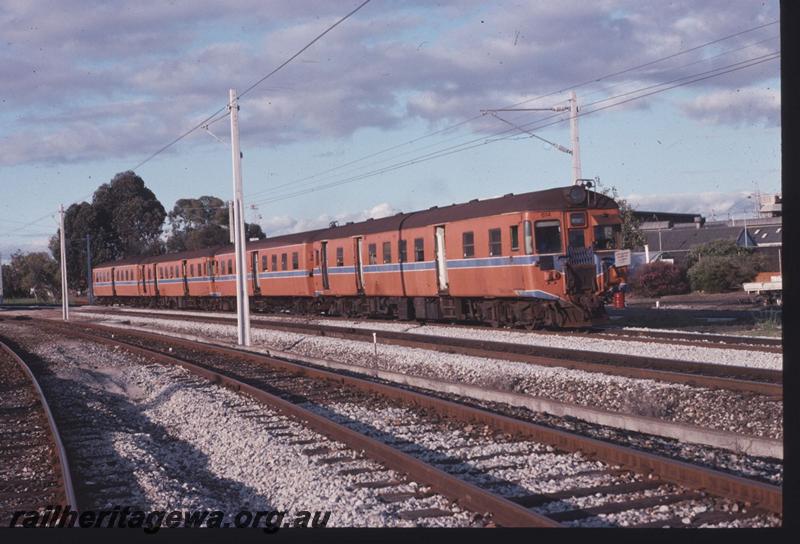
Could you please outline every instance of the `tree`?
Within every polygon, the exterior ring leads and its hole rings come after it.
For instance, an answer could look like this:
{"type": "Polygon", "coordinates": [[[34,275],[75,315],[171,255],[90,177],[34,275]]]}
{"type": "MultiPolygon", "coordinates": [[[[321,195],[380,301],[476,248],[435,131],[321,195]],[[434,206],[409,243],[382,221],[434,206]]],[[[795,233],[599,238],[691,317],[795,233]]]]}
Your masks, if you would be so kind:
{"type": "Polygon", "coordinates": [[[622,234],[622,249],[628,249],[633,250],[644,246],[647,242],[646,236],[640,229],[640,222],[634,214],[634,210],[626,200],[620,197],[617,188],[613,186],[609,188],[602,188],[599,192],[604,195],[610,197],[618,204],[622,223],[621,236],[622,234]]]}
{"type": "MultiPolygon", "coordinates": [[[[179,199],[168,216],[171,229],[171,236],[167,239],[166,246],[168,251],[181,251],[205,248],[230,243],[228,206],[222,199],[212,196],[202,196],[196,199],[192,198],[179,199]]],[[[248,240],[252,238],[263,239],[265,236],[259,224],[245,224],[245,234],[248,240]]]]}
{"type": "MultiPolygon", "coordinates": [[[[99,263],[139,255],[156,254],[162,251],[160,238],[166,213],[163,207],[152,192],[145,187],[143,179],[129,171],[117,174],[109,183],[101,185],[95,192],[91,203],[83,202],[71,205],[65,212],[65,223],[68,279],[70,287],[85,291],[87,274],[86,255],[86,234],[90,235],[92,259],[92,266],[99,263]]],[[[60,242],[58,233],[50,239],[49,248],[57,262],[60,258],[60,242]]]]}
{"type": "Polygon", "coordinates": [[[11,255],[11,262],[3,267],[4,292],[7,297],[13,297],[26,298],[32,296],[41,301],[48,301],[60,296],[60,275],[58,263],[45,252],[23,254],[20,250],[11,255]]]}

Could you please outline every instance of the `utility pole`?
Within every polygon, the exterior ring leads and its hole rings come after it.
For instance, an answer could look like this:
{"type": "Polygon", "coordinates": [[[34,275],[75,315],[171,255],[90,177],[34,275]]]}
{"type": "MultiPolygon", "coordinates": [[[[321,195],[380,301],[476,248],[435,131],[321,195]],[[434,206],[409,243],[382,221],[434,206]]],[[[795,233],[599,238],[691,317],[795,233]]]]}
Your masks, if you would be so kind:
{"type": "Polygon", "coordinates": [[[250,325],[249,300],[246,277],[246,243],[244,225],[244,214],[241,167],[241,161],[242,155],[240,151],[238,113],[239,108],[237,95],[235,89],[229,89],[229,105],[231,126],[233,185],[234,195],[233,208],[234,216],[233,220],[236,270],[237,312],[238,345],[250,346],[250,325]]]}
{"type": "Polygon", "coordinates": [[[64,208],[62,203],[59,210],[60,214],[60,256],[61,278],[62,302],[62,319],[65,321],[69,321],[69,311],[68,292],[67,277],[65,240],[64,217],[64,208]]]}
{"type": "Polygon", "coordinates": [[[578,129],[578,112],[577,97],[574,90],[570,92],[569,106],[556,106],[548,108],[508,108],[481,110],[483,114],[489,113],[499,120],[550,145],[556,149],[572,156],[572,170],[573,184],[577,185],[583,180],[582,176],[580,156],[580,147],[578,129]],[[504,111],[546,111],[561,112],[570,111],[570,117],[571,149],[565,147],[541,137],[524,128],[498,116],[496,112],[502,112],[504,111]]]}
{"type": "Polygon", "coordinates": [[[92,273],[92,260],[91,256],[90,235],[87,233],[86,238],[87,269],[87,287],[88,301],[90,305],[94,304],[93,288],[92,273]]]}
{"type": "Polygon", "coordinates": [[[0,304],[1,306],[4,302],[3,277],[3,275],[2,270],[3,272],[2,263],[2,254],[0,251],[0,304]]]}
{"type": "Polygon", "coordinates": [[[582,177],[581,172],[580,152],[578,128],[578,107],[576,94],[574,90],[570,93],[570,123],[571,135],[572,157],[572,163],[573,183],[577,185],[582,177]]]}

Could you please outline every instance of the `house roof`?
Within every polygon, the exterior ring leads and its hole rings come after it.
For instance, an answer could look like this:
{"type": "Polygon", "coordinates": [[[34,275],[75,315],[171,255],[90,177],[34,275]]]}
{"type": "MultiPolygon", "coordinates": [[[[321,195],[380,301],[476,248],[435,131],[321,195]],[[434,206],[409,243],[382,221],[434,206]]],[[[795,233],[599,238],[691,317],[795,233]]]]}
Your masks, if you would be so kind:
{"type": "Polygon", "coordinates": [[[774,245],[781,243],[782,230],[780,226],[771,225],[767,227],[748,227],[747,231],[749,236],[746,244],[744,238],[744,228],[740,226],[710,226],[698,228],[686,228],[643,231],[651,251],[685,251],[716,240],[730,240],[742,246],[747,245],[753,247],[762,246],[766,244],[774,245]]]}

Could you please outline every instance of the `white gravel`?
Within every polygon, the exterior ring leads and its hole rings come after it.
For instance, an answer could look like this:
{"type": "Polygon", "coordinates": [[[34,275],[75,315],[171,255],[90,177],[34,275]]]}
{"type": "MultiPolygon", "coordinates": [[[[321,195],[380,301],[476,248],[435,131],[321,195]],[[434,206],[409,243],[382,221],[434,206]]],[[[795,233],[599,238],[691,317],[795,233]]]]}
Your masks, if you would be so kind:
{"type": "MultiPolygon", "coordinates": [[[[271,330],[252,329],[251,334],[254,348],[270,348],[357,365],[378,368],[411,375],[462,382],[494,389],[504,390],[614,411],[657,417],[671,421],[690,423],[711,428],[757,436],[781,439],[783,431],[782,405],[757,395],[744,395],[733,392],[587,372],[559,367],[542,367],[526,363],[491,359],[380,344],[376,358],[370,343],[271,330]]],[[[129,321],[131,327],[166,332],[188,334],[193,339],[219,339],[229,342],[236,341],[236,326],[182,321],[178,319],[154,321],[146,317],[82,314],[87,318],[108,320],[107,324],[125,327],[120,321],[129,321]]]]}
{"type": "MultiPolygon", "coordinates": [[[[323,319],[285,316],[279,319],[334,326],[405,332],[412,332],[416,334],[503,342],[518,344],[640,356],[656,358],[758,368],[783,369],[783,354],[751,350],[728,349],[717,347],[678,345],[666,342],[647,343],[630,340],[606,339],[596,338],[588,341],[584,338],[571,338],[565,335],[555,335],[537,332],[433,325],[420,325],[416,323],[346,320],[337,320],[333,323],[323,319]]],[[[159,310],[157,314],[210,316],[236,319],[230,313],[166,311],[159,310]]],[[[154,313],[146,310],[135,309],[125,309],[126,312],[154,313]]],[[[253,316],[253,322],[262,319],[275,319],[276,315],[265,318],[253,316]]]]}
{"type": "MultiPolygon", "coordinates": [[[[387,505],[376,498],[386,489],[354,488],[355,482],[391,479],[403,480],[403,476],[388,470],[365,458],[240,394],[215,386],[181,368],[145,362],[141,358],[96,344],[55,338],[42,341],[30,340],[33,352],[47,362],[50,372],[42,381],[45,390],[58,390],[62,397],[81,404],[86,413],[75,415],[85,419],[89,428],[109,429],[75,465],[91,474],[103,473],[95,457],[112,458],[117,476],[130,478],[123,496],[144,510],[181,510],[200,509],[219,510],[233,514],[243,509],[255,511],[288,510],[291,516],[299,510],[332,511],[328,527],[355,526],[473,526],[473,513],[459,509],[440,495],[387,505]],[[324,446],[355,458],[350,462],[327,465],[318,463],[319,458],[306,455],[302,450],[324,446]],[[397,512],[422,508],[439,508],[455,512],[453,516],[402,521],[397,512]],[[378,472],[355,475],[338,475],[339,470],[358,467],[378,468],[378,472]],[[307,439],[315,441],[311,444],[293,445],[288,442],[307,439]],[[268,426],[287,426],[279,430],[264,430],[268,426]]],[[[2,325],[19,330],[20,337],[31,334],[30,328],[2,325]]],[[[111,502],[94,505],[98,508],[112,508],[111,502]]]]}

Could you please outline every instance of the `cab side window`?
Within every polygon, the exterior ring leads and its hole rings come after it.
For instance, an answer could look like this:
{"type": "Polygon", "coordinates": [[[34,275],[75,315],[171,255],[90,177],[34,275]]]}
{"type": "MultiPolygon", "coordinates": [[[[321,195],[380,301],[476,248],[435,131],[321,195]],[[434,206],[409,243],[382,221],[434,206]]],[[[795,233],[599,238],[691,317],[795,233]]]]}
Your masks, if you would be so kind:
{"type": "Polygon", "coordinates": [[[560,220],[544,220],[542,221],[536,221],[534,226],[535,234],[536,251],[540,254],[560,253],[562,249],[560,220]]]}

